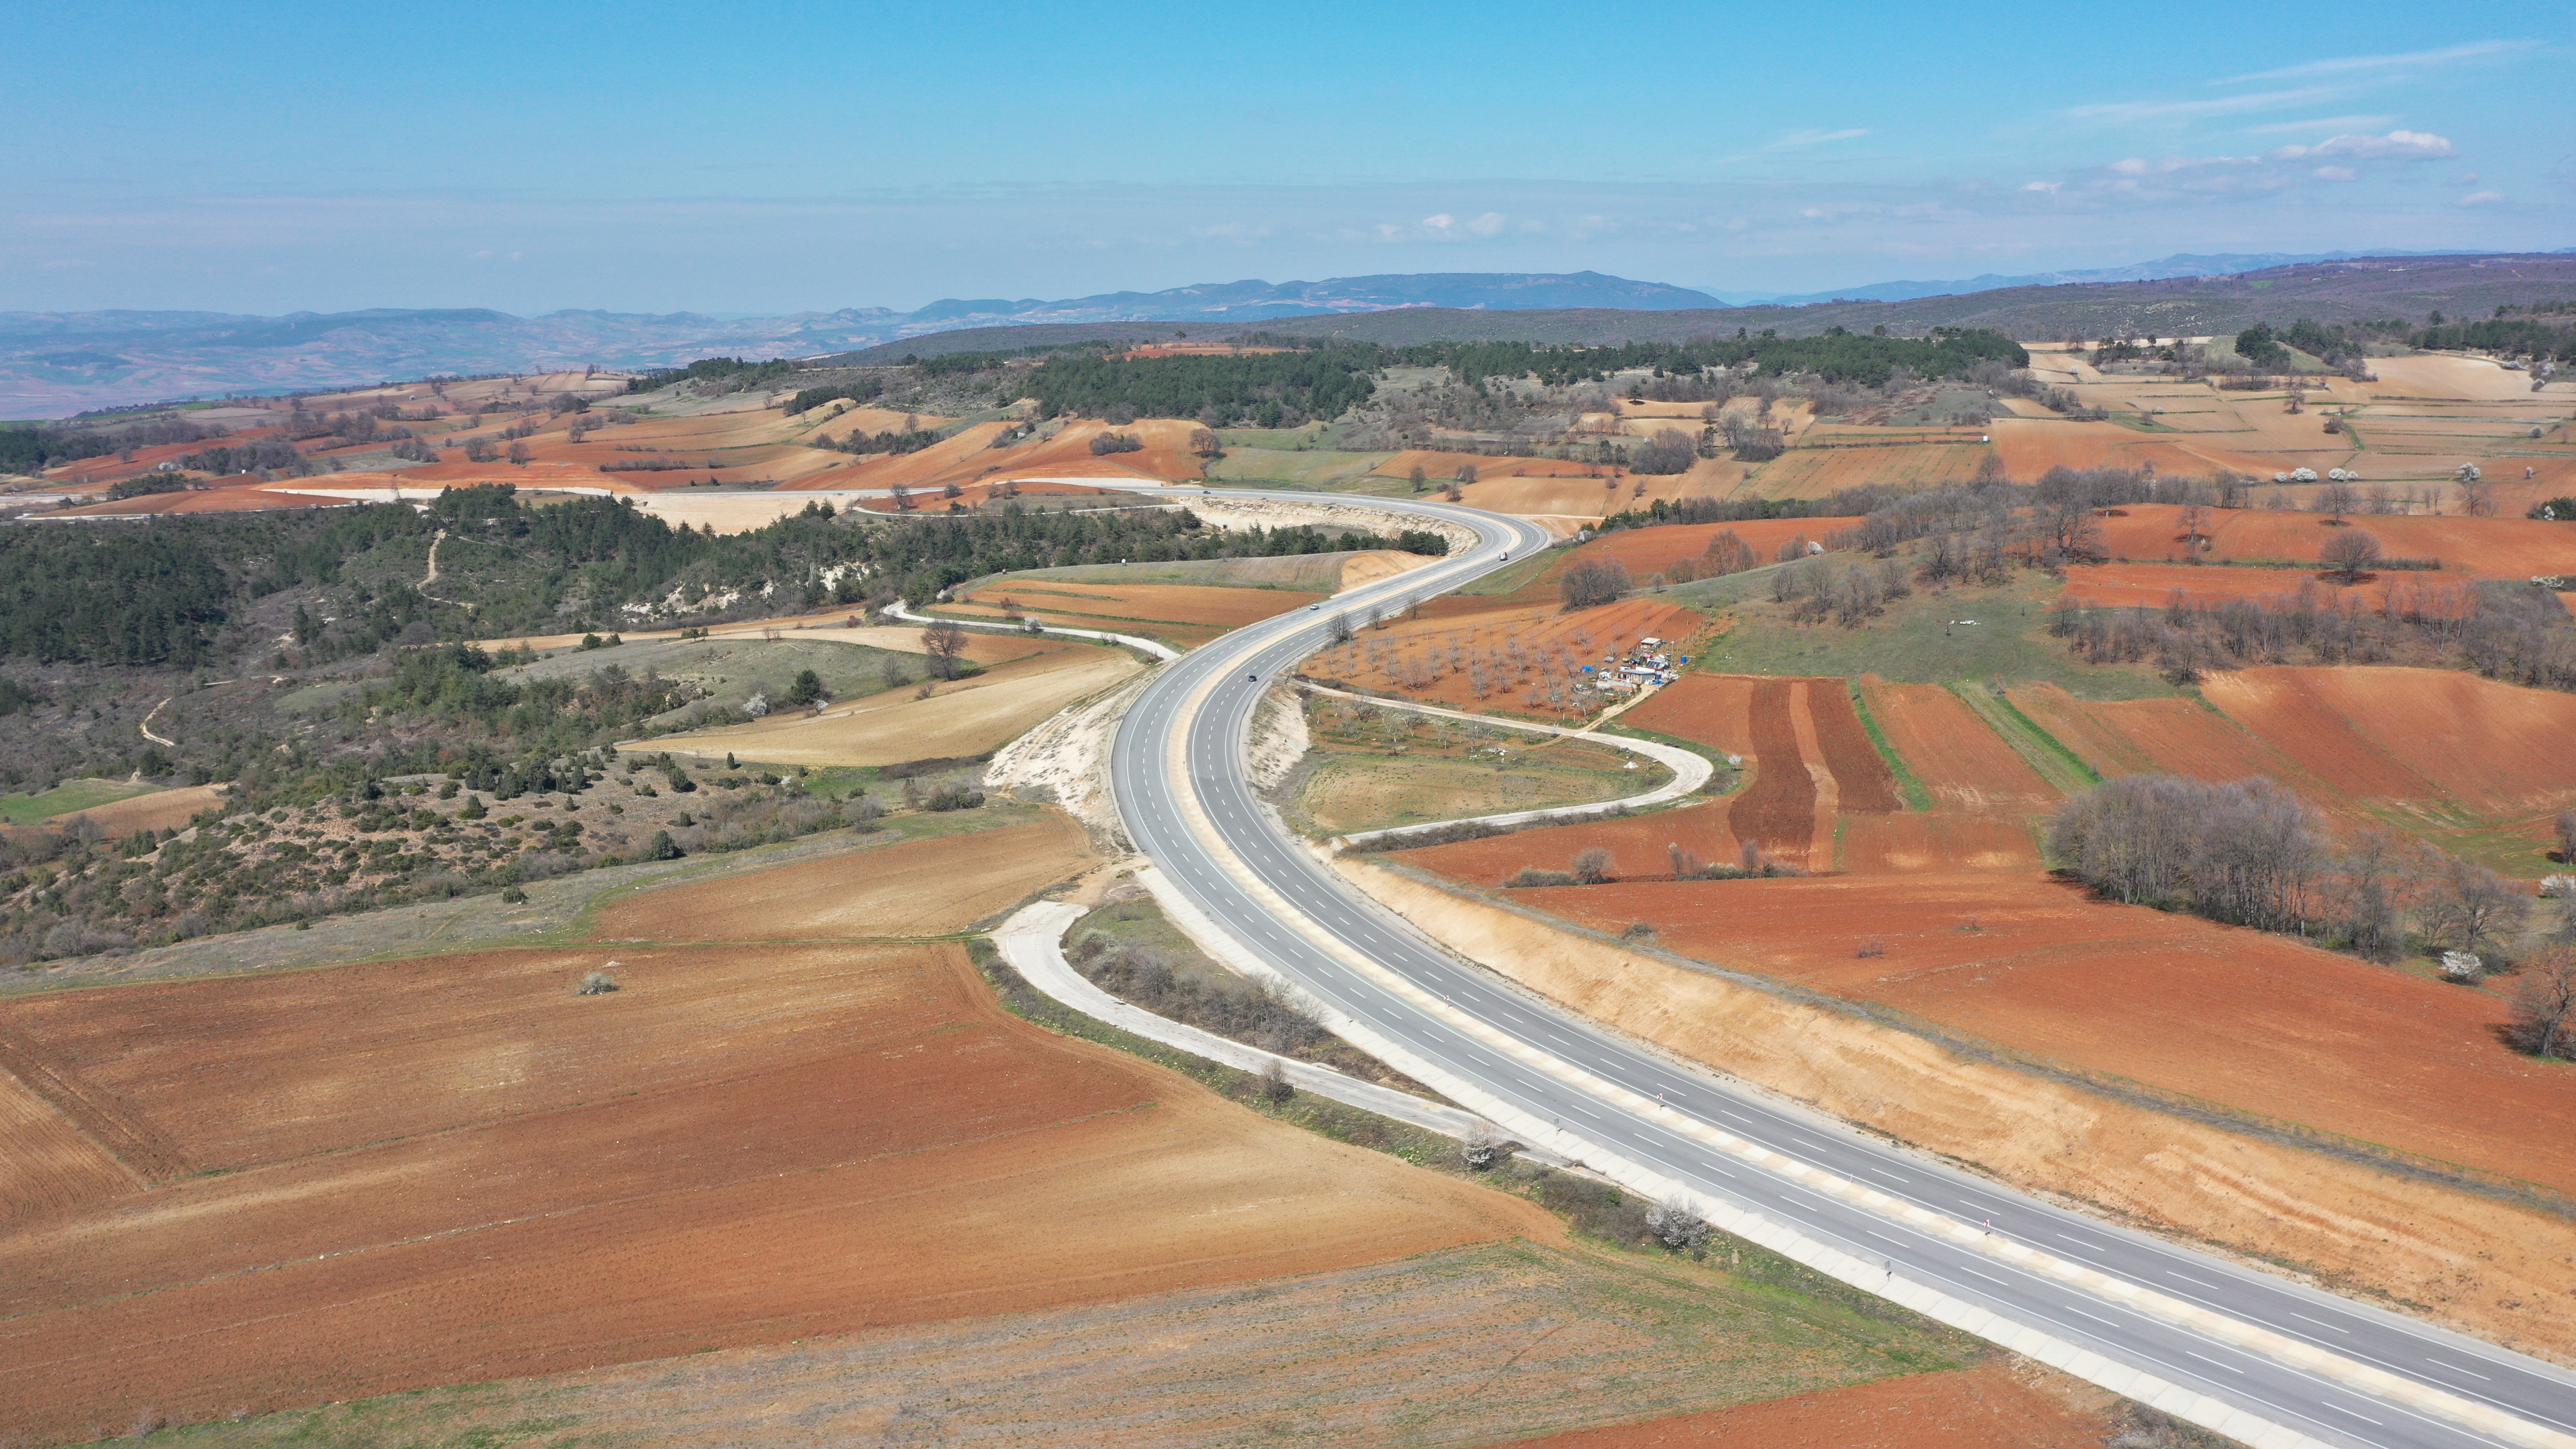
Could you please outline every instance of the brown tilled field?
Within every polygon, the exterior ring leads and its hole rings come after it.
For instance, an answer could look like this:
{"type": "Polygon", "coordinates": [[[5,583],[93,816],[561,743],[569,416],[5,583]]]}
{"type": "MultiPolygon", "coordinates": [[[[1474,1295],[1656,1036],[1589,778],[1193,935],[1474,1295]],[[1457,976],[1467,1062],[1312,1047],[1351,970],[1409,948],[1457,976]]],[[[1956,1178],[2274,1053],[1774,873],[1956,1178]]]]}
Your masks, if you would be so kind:
{"type": "Polygon", "coordinates": [[[1645,920],[1669,950],[1896,1008],[2019,1051],[2472,1167],[2576,1190],[2576,1074],[2552,1070],[2507,1048],[2496,1035],[2506,1013],[2502,996],[2400,973],[2269,934],[2091,900],[2082,889],[2025,874],[1981,873],[1603,885],[1514,892],[1526,903],[1611,932],[1645,920]],[[1856,944],[1876,937],[1885,954],[1859,957],[1856,944]]]}
{"type": "Polygon", "coordinates": [[[2060,598],[2067,605],[2102,608],[2169,608],[2177,599],[2188,608],[2204,610],[2238,599],[2278,612],[2381,611],[2393,608],[2403,616],[2456,620],[2472,611],[2474,597],[2471,585],[2456,575],[2409,571],[2366,571],[2354,585],[2342,585],[2336,575],[2324,571],[2175,564],[2110,563],[2069,568],[2060,598]]]}
{"type": "MultiPolygon", "coordinates": [[[[0,1007],[8,1065],[56,1102],[120,1128],[150,1187],[96,1150],[73,1162],[59,1111],[4,1097],[6,1201],[41,1205],[0,1236],[0,1371],[12,1384],[12,1431],[59,1443],[156,1413],[192,1420],[442,1383],[516,1376],[1330,1269],[1517,1235],[1551,1237],[1553,1222],[1525,1204],[1257,1117],[1140,1060],[1050,1035],[1000,1011],[959,946],[849,942],[500,952],[19,998],[0,1007]],[[604,967],[621,990],[576,997],[580,974],[604,967]]],[[[783,902],[755,874],[636,898],[624,924],[707,919],[749,932],[736,901],[764,901],[775,934],[811,937],[852,924],[813,867],[797,867],[783,902]]],[[[934,842],[951,911],[900,924],[954,929],[982,900],[1057,876],[1082,858],[1075,831],[966,859],[934,842]]],[[[862,856],[872,880],[918,876],[907,846],[862,856]]]]}
{"type": "Polygon", "coordinates": [[[2576,700],[2562,693],[2515,686],[2457,671],[2355,665],[2334,667],[2266,666],[2209,675],[2201,687],[2211,709],[2181,699],[2102,702],[2075,700],[2052,685],[2021,686],[2011,692],[2017,705],[2106,776],[2160,770],[2214,781],[2267,775],[2353,824],[2367,823],[2391,814],[2436,827],[2505,826],[2538,820],[2576,804],[2576,767],[2561,745],[2576,729],[2576,700]]]}
{"type": "MultiPolygon", "coordinates": [[[[2508,579],[2576,572],[2576,530],[2564,524],[2514,517],[2468,517],[2353,514],[2343,524],[2373,534],[2388,556],[2441,559],[2441,573],[2416,575],[2426,583],[2463,578],[2508,579]]],[[[2338,531],[2330,515],[2244,509],[2208,510],[2204,515],[2205,557],[2216,563],[2232,559],[2303,562],[2316,560],[2324,543],[2338,531]]],[[[2104,553],[2134,561],[2181,560],[2184,556],[2182,508],[2141,503],[2097,520],[2104,553]]]]}

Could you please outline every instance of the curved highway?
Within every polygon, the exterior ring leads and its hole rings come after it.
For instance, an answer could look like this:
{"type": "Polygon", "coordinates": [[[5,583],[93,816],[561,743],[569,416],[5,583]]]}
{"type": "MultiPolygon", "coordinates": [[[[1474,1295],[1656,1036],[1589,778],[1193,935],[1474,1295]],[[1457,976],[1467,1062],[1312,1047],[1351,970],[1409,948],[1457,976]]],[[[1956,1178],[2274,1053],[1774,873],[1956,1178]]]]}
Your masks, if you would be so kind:
{"type": "Polygon", "coordinates": [[[1112,790],[1133,839],[1202,918],[1271,970],[1304,988],[1369,1046],[1509,1129],[1639,1186],[1641,1179],[1786,1228],[1823,1251],[1804,1255],[1846,1280],[1909,1302],[1939,1295],[1942,1316],[2033,1352],[2100,1382],[2259,1443],[2400,1446],[2576,1445],[2576,1375],[2491,1345],[2060,1209],[1891,1146],[1654,1051],[1540,1001],[1440,947],[1351,889],[1261,806],[1247,777],[1247,736],[1256,702],[1275,677],[1325,642],[1330,613],[1389,607],[1457,586],[1551,541],[1525,521],[1439,503],[1250,493],[1290,501],[1356,504],[1468,526],[1481,542],[1445,560],[1221,637],[1173,662],[1128,711],[1112,750],[1112,790]]]}

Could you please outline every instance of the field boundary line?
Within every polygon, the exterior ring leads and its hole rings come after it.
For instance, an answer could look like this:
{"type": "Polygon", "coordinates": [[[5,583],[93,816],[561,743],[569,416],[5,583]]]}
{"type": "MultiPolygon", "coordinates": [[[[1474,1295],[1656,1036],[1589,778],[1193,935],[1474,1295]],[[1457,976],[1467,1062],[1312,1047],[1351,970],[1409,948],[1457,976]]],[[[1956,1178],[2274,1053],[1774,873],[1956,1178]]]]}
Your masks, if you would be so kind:
{"type": "Polygon", "coordinates": [[[1911,770],[1878,723],[1866,700],[1860,678],[1853,678],[1846,681],[1855,713],[1869,738],[1900,785],[1911,811],[1919,813],[1932,811],[1934,803],[1928,790],[1911,770]]]}

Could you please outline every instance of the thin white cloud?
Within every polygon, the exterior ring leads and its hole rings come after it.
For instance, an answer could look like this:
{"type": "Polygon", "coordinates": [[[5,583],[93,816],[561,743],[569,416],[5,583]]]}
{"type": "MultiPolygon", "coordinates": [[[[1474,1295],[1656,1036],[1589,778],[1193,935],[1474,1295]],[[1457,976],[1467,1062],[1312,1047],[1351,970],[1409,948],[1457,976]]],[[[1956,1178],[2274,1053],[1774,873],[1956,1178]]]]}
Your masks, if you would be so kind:
{"type": "Polygon", "coordinates": [[[2303,104],[2333,94],[2330,88],[2309,87],[2195,101],[2097,103],[2067,109],[2061,113],[2070,119],[2111,123],[2163,120],[2188,120],[2303,104]]]}
{"type": "Polygon", "coordinates": [[[2031,181],[2021,188],[2025,192],[2049,194],[2053,195],[2061,192],[2063,183],[2057,182],[2031,181]]]}
{"type": "Polygon", "coordinates": [[[2416,52],[2380,55],[2334,57],[2210,81],[2209,85],[2225,85],[2255,81],[2363,74],[2376,71],[2446,64],[2528,49],[2536,43],[2528,40],[2491,40],[2416,52]]]}
{"type": "Polygon", "coordinates": [[[2489,190],[2472,193],[2461,198],[2456,204],[2461,207],[2470,207],[2500,203],[2505,199],[2501,193],[2489,190]]]}
{"type": "Polygon", "coordinates": [[[1788,133],[1764,149],[1773,151],[1791,149],[1857,138],[1872,134],[1868,128],[1847,128],[1834,130],[1808,129],[1788,133]]]}
{"type": "Polygon", "coordinates": [[[2358,179],[2358,172],[2348,167],[2330,165],[2316,168],[2312,173],[2318,179],[2336,182],[2349,182],[2358,179]]]}
{"type": "Polygon", "coordinates": [[[2458,155],[2452,141],[2436,134],[2399,129],[2382,136],[2342,133],[2314,146],[2283,146],[2269,153],[2272,159],[2285,160],[2327,157],[2412,160],[2443,159],[2458,155]]]}
{"type": "Polygon", "coordinates": [[[1506,224],[1506,218],[1499,213],[1487,212],[1466,223],[1466,229],[1479,236],[1492,236],[1500,232],[1506,224]]]}
{"type": "Polygon", "coordinates": [[[2294,134],[2302,133],[2366,131],[2391,124],[2398,118],[2392,115],[2348,115],[2303,121],[2275,123],[2245,128],[2241,134],[2255,135],[2294,134]]]}

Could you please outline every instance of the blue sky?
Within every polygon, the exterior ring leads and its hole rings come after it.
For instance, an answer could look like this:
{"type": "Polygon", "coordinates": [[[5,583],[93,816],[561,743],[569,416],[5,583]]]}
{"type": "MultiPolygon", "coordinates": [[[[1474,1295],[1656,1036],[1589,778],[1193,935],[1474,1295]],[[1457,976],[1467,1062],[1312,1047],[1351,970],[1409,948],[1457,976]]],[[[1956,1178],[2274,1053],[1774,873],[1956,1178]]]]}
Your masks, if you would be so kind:
{"type": "Polygon", "coordinates": [[[2576,116],[2564,105],[2576,47],[2571,4],[2478,6],[2343,5],[1811,6],[1270,5],[12,5],[0,27],[0,309],[181,308],[260,312],[411,306],[746,312],[917,305],[942,296],[1058,297],[1261,276],[1272,281],[1382,272],[1591,270],[1738,292],[2122,264],[2175,252],[2576,247],[2576,116]]]}

